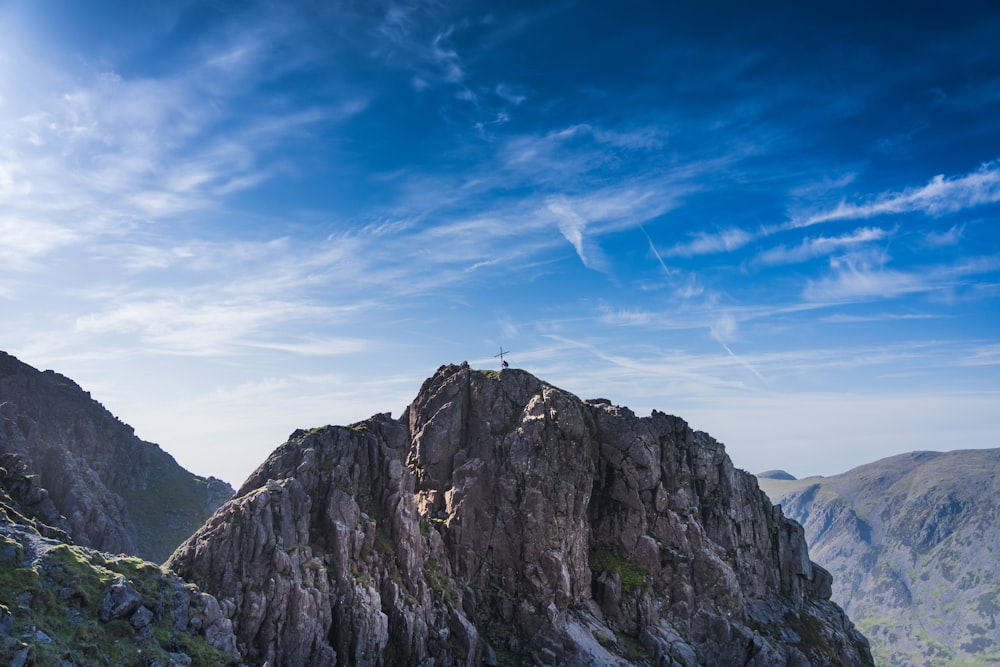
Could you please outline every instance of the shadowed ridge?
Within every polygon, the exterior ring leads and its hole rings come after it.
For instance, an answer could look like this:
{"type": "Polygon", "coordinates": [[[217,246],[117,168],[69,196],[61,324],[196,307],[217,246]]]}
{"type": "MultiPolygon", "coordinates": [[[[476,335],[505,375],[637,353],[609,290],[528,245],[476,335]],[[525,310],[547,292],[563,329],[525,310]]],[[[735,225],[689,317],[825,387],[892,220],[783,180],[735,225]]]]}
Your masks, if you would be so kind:
{"type": "Polygon", "coordinates": [[[231,487],[218,479],[197,477],[179,466],[173,457],[155,445],[137,438],[132,428],[111,414],[76,383],[53,371],[42,372],[0,351],[0,454],[16,455],[29,473],[35,475],[47,502],[44,521],[67,532],[76,543],[109,552],[135,554],[160,563],[232,493],[231,487]]]}

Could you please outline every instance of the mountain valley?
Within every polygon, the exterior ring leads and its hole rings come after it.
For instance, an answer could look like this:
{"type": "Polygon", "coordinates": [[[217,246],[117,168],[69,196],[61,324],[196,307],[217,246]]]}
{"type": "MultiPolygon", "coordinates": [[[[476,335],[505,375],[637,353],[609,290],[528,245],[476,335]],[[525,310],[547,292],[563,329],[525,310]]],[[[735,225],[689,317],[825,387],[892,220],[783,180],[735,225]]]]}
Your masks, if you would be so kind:
{"type": "Polygon", "coordinates": [[[1000,665],[1000,629],[996,626],[1000,605],[1000,560],[997,548],[1000,538],[1000,448],[943,452],[912,452],[870,463],[836,476],[778,480],[773,472],[760,475],[759,484],[786,515],[803,524],[812,557],[833,573],[833,599],[842,605],[870,641],[878,665],[1000,665]]]}

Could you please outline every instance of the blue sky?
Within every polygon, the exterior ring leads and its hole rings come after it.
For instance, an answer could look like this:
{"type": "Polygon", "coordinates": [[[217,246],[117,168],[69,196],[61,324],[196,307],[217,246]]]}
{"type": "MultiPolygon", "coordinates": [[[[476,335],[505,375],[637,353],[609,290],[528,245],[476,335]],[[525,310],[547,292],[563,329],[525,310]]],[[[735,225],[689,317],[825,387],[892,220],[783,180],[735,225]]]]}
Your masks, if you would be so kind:
{"type": "Polygon", "coordinates": [[[501,345],[512,363],[585,398],[601,396],[646,415],[653,408],[681,416],[724,442],[736,465],[754,471],[781,467],[799,476],[833,473],[904,450],[1000,447],[1000,10],[995,3],[769,3],[557,2],[92,2],[4,0],[0,7],[0,347],[35,367],[63,372],[191,470],[237,484],[297,427],[354,422],[388,410],[397,415],[440,364],[465,361],[492,369],[501,345]]]}

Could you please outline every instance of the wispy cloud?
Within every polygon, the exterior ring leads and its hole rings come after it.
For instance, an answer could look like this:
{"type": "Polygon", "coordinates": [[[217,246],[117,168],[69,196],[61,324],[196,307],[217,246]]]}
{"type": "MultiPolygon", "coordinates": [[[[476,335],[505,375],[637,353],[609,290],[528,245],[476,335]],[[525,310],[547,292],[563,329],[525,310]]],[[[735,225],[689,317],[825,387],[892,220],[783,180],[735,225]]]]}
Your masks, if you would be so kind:
{"type": "Polygon", "coordinates": [[[319,306],[307,307],[300,302],[257,299],[252,301],[230,300],[212,300],[187,294],[171,298],[159,297],[148,300],[133,300],[111,305],[102,310],[77,318],[75,334],[86,336],[115,335],[135,335],[137,341],[163,353],[202,356],[232,355],[242,346],[294,349],[290,344],[277,342],[261,342],[276,334],[273,328],[277,321],[324,320],[325,309],[319,306]]]}
{"type": "Polygon", "coordinates": [[[931,230],[925,233],[923,242],[927,247],[936,248],[951,246],[956,245],[962,239],[966,225],[954,225],[944,232],[939,232],[931,230]]]}
{"type": "Polygon", "coordinates": [[[753,364],[741,356],[737,356],[733,351],[727,341],[732,340],[737,331],[737,325],[736,320],[731,313],[724,312],[719,315],[714,324],[710,328],[711,337],[722,346],[730,358],[749,371],[758,378],[761,382],[766,384],[766,380],[753,364]]]}
{"type": "Polygon", "coordinates": [[[371,341],[361,338],[339,337],[319,337],[310,335],[304,337],[300,340],[256,342],[247,344],[251,347],[280,351],[302,356],[334,356],[359,353],[363,352],[371,347],[371,341]]]}
{"type": "MultiPolygon", "coordinates": [[[[560,184],[577,181],[622,159],[624,155],[652,157],[650,151],[661,146],[665,138],[663,131],[653,125],[636,127],[626,131],[606,128],[592,124],[577,124],[538,134],[520,134],[507,137],[497,152],[498,160],[509,174],[527,176],[538,184],[560,184]]],[[[685,165],[686,173],[673,172],[676,190],[685,184],[688,191],[695,189],[694,177],[704,172],[708,166],[697,164],[685,165]]]]}
{"type": "Polygon", "coordinates": [[[971,348],[964,357],[958,363],[963,366],[976,367],[985,367],[1000,366],[1000,343],[985,343],[971,348]]]}
{"type": "MultiPolygon", "coordinates": [[[[455,45],[455,35],[468,27],[467,23],[459,20],[437,3],[420,0],[416,2],[389,2],[381,11],[382,17],[367,37],[374,54],[388,66],[412,72],[411,84],[417,91],[427,91],[442,87],[452,89],[456,88],[471,101],[475,100],[476,94],[465,85],[466,75],[464,57],[455,45]]],[[[350,35],[348,39],[356,39],[359,35],[350,35]]]]}
{"type": "Polygon", "coordinates": [[[827,316],[820,318],[821,321],[833,324],[848,324],[878,322],[885,322],[908,321],[937,319],[941,317],[940,315],[925,313],[897,314],[898,313],[881,313],[870,315],[853,315],[841,313],[827,316]]]}
{"type": "MultiPolygon", "coordinates": [[[[18,76],[33,82],[13,104],[0,105],[0,137],[9,148],[0,153],[0,199],[22,224],[35,228],[37,239],[52,239],[51,229],[71,223],[78,242],[89,238],[96,246],[104,234],[112,237],[142,221],[161,221],[176,215],[220,209],[228,197],[261,184],[281,172],[282,162],[270,158],[293,141],[303,141],[319,124],[336,124],[364,110],[368,98],[348,91],[336,104],[286,105],[275,95],[265,104],[247,104],[248,92],[281,74],[287,62],[263,64],[262,57],[283,40],[291,39],[295,30],[284,22],[259,22],[242,31],[212,33],[192,47],[201,57],[189,62],[175,54],[152,74],[124,74],[111,63],[93,64],[80,60],[75,71],[59,74],[46,63],[52,54],[30,48],[17,59],[25,66],[18,76]]],[[[27,257],[57,245],[37,243],[27,257]]],[[[308,49],[297,49],[295,61],[308,49]]]]}
{"type": "Polygon", "coordinates": [[[657,249],[650,236],[643,225],[639,225],[639,229],[641,230],[647,241],[650,251],[653,255],[663,270],[666,275],[676,275],[676,270],[668,267],[664,261],[661,254],[657,249]]]}
{"type": "MultiPolygon", "coordinates": [[[[680,410],[681,416],[702,415],[748,397],[757,397],[777,412],[794,410],[795,386],[810,386],[819,380],[830,386],[839,386],[845,377],[889,378],[901,368],[913,375],[941,377],[942,371],[953,366],[963,351],[949,340],[907,344],[895,342],[890,345],[818,346],[737,355],[725,350],[665,349],[651,345],[622,347],[620,342],[596,332],[588,338],[556,333],[543,335],[554,344],[519,356],[519,360],[543,369],[546,377],[566,388],[587,395],[596,387],[607,397],[637,410],[680,410]],[[590,355],[592,363],[579,363],[578,349],[590,355]],[[782,399],[775,393],[787,393],[782,399]]],[[[993,363],[995,351],[984,350],[983,363],[993,363]]],[[[815,394],[804,391],[803,398],[815,394]]]]}
{"type": "Polygon", "coordinates": [[[831,276],[808,282],[802,296],[808,301],[821,302],[837,302],[859,300],[893,298],[905,294],[930,290],[932,284],[926,276],[917,273],[886,269],[883,262],[873,262],[870,257],[861,255],[830,258],[831,276]]]}
{"type": "Polygon", "coordinates": [[[429,52],[431,61],[439,68],[445,81],[454,84],[460,83],[465,76],[459,55],[449,44],[454,28],[450,28],[436,35],[432,41],[429,52]]]}
{"type": "Polygon", "coordinates": [[[528,96],[521,86],[504,83],[498,83],[494,89],[495,94],[510,104],[518,106],[525,102],[528,98],[528,96]]]}
{"type": "Polygon", "coordinates": [[[567,378],[570,386],[599,387],[606,391],[623,382],[633,382],[640,378],[646,381],[652,378],[673,382],[682,381],[677,386],[701,391],[728,390],[741,391],[745,389],[745,383],[727,376],[724,369],[732,365],[727,356],[691,355],[680,353],[662,353],[658,355],[638,356],[609,351],[604,346],[586,341],[557,334],[544,334],[547,338],[558,344],[556,349],[549,349],[538,355],[538,361],[553,366],[547,376],[567,378]],[[585,350],[607,365],[580,366],[559,368],[556,360],[565,353],[565,348],[576,348],[585,350]]]}
{"type": "Polygon", "coordinates": [[[589,268],[598,268],[604,265],[603,259],[597,254],[596,250],[591,252],[589,258],[584,246],[584,233],[587,222],[573,208],[563,196],[548,200],[546,207],[554,217],[560,232],[574,248],[582,263],[589,268]]]}
{"type": "Polygon", "coordinates": [[[939,265],[927,267],[922,270],[898,270],[887,268],[885,255],[880,253],[854,253],[830,259],[830,276],[807,283],[802,295],[808,301],[820,303],[830,303],[886,299],[914,293],[949,291],[963,286],[972,277],[991,273],[1000,269],[1000,257],[992,256],[967,258],[950,265],[939,265]]]}
{"type": "Polygon", "coordinates": [[[880,194],[865,203],[850,203],[843,201],[833,209],[794,218],[781,229],[802,228],[822,223],[842,220],[865,219],[882,215],[918,212],[933,216],[952,213],[969,208],[1000,201],[1000,166],[995,162],[987,162],[975,171],[964,175],[948,178],[942,175],[935,176],[926,185],[901,191],[880,194]]]}
{"type": "Polygon", "coordinates": [[[79,240],[79,233],[69,228],[45,221],[28,222],[18,218],[0,218],[0,265],[7,269],[22,271],[39,268],[37,259],[56,249],[70,245],[79,240]]]}
{"type": "Polygon", "coordinates": [[[663,254],[667,256],[689,257],[722,252],[728,252],[742,248],[756,238],[754,234],[743,229],[734,227],[714,233],[704,232],[698,232],[692,235],[692,241],[679,243],[665,250],[663,254]]]}
{"type": "Polygon", "coordinates": [[[562,142],[568,141],[581,136],[591,136],[597,143],[612,147],[643,150],[662,147],[665,138],[662,130],[656,127],[648,126],[626,131],[607,129],[585,123],[575,125],[553,132],[549,136],[562,142]]]}
{"type": "Polygon", "coordinates": [[[756,261],[766,265],[773,265],[803,262],[844,249],[889,238],[895,234],[895,229],[888,230],[879,228],[866,227],[860,228],[849,234],[833,237],[822,236],[805,238],[799,245],[790,248],[782,245],[763,252],[756,256],[756,261]]]}

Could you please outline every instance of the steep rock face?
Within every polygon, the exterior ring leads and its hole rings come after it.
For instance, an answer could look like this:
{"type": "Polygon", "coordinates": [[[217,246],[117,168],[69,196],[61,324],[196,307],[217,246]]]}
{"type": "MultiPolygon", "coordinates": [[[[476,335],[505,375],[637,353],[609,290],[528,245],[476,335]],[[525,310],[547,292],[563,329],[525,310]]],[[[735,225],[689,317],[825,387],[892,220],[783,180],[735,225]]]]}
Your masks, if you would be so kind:
{"type": "Polygon", "coordinates": [[[137,438],[132,428],[118,420],[71,380],[51,371],[41,372],[0,351],[0,453],[19,456],[19,465],[32,475],[46,502],[38,506],[43,522],[65,531],[76,543],[109,552],[132,554],[160,562],[232,494],[232,488],[218,479],[197,477],[180,467],[172,457],[157,446],[137,438]]]}
{"type": "Polygon", "coordinates": [[[644,419],[602,400],[585,402],[522,371],[480,372],[463,365],[439,368],[398,421],[382,414],[353,426],[296,431],[168,562],[178,573],[232,604],[240,651],[252,665],[412,665],[536,664],[777,665],[872,664],[866,642],[829,598],[830,574],[809,561],[801,528],[772,506],[750,475],[734,469],[720,444],[661,412],[644,419]]]}
{"type": "Polygon", "coordinates": [[[1000,609],[1000,576],[996,556],[1000,535],[1000,449],[946,452],[913,452],[871,463],[833,477],[814,477],[793,481],[761,480],[761,485],[789,516],[803,523],[813,556],[834,573],[833,595],[870,639],[878,665],[919,665],[986,664],[1000,661],[1000,632],[995,621],[1000,609]]]}

